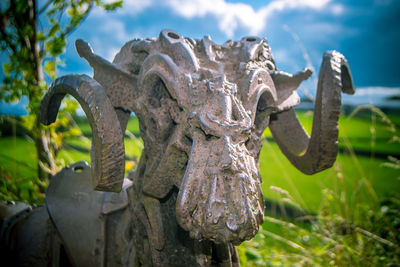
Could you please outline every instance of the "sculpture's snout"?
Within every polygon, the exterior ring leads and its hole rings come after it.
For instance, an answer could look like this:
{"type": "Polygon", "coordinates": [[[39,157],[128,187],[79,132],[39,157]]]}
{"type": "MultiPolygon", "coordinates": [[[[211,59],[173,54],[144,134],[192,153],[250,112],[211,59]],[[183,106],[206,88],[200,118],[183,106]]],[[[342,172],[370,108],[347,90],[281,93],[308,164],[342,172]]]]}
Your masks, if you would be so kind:
{"type": "Polygon", "coordinates": [[[194,137],[193,144],[186,171],[179,192],[176,209],[179,224],[190,233],[193,238],[201,240],[208,239],[220,243],[239,243],[253,237],[258,229],[258,225],[262,223],[264,206],[259,175],[256,166],[255,160],[248,151],[243,138],[233,141],[231,136],[216,137],[208,136],[202,131],[196,131],[194,137]]]}

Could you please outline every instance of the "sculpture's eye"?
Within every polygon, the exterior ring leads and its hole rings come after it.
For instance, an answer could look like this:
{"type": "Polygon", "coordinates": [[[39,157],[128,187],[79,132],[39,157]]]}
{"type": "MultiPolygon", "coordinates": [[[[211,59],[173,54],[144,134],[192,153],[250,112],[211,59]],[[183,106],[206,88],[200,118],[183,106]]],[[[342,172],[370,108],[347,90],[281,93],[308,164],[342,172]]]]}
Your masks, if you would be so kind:
{"type": "Polygon", "coordinates": [[[250,137],[246,139],[248,140],[245,141],[245,145],[248,150],[251,150],[251,147],[249,146],[251,139],[250,137]]]}
{"type": "Polygon", "coordinates": [[[204,131],[202,128],[198,128],[203,135],[204,135],[206,140],[209,141],[217,139],[220,139],[220,137],[212,134],[210,134],[204,131]]]}

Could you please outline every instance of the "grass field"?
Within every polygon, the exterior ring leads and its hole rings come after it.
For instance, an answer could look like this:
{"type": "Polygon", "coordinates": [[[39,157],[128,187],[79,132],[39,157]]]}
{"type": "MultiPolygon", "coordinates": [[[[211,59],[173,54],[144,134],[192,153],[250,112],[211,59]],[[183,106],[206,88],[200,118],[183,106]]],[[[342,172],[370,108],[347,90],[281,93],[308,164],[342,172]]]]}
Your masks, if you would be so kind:
{"type": "MultiPolygon", "coordinates": [[[[400,115],[392,115],[383,119],[377,115],[363,116],[364,118],[356,117],[340,117],[339,147],[341,152],[334,167],[312,176],[305,175],[295,169],[283,155],[273,140],[268,129],[264,133],[265,138],[260,158],[260,171],[263,178],[263,189],[265,198],[278,200],[279,196],[270,190],[270,186],[276,186],[289,191],[295,202],[310,211],[316,212],[320,207],[320,200],[326,189],[335,190],[337,171],[341,170],[343,174],[343,183],[348,193],[353,192],[353,199],[360,196],[360,187],[371,187],[379,198],[395,192],[400,192],[399,174],[396,170],[383,166],[388,161],[387,156],[392,155],[396,156],[400,154],[400,144],[395,137],[400,135],[396,127],[400,121],[400,115]]],[[[33,141],[28,138],[4,136],[0,138],[0,166],[13,177],[21,182],[28,181],[36,176],[36,159],[33,141]]],[[[79,160],[84,160],[90,163],[91,128],[84,118],[77,118],[76,120],[83,134],[82,137],[68,139],[64,148],[59,153],[60,161],[66,165],[79,160]]],[[[127,127],[128,135],[125,141],[127,169],[133,169],[139,158],[143,144],[139,136],[139,127],[137,118],[132,116],[127,127]]],[[[311,133],[312,117],[312,112],[298,112],[299,118],[307,131],[311,133]]],[[[345,200],[351,202],[352,198],[345,200]]]]}
{"type": "MultiPolygon", "coordinates": [[[[325,242],[325,234],[332,230],[326,226],[341,219],[363,226],[365,218],[364,210],[374,210],[379,213],[380,202],[389,197],[395,196],[400,190],[400,170],[396,161],[400,154],[399,129],[400,115],[385,115],[376,110],[368,110],[353,115],[341,116],[339,140],[340,153],[335,164],[332,168],[312,176],[305,175],[293,167],[280,151],[267,128],[264,134],[263,146],[260,158],[260,170],[263,181],[262,187],[265,198],[276,204],[278,208],[285,205],[303,209],[319,218],[315,224],[291,223],[287,221],[266,216],[266,221],[256,238],[243,244],[239,249],[243,266],[281,266],[282,258],[287,262],[295,262],[305,257],[303,266],[325,266],[326,261],[319,262],[319,257],[329,256],[333,246],[337,251],[342,249],[334,244],[342,244],[343,238],[335,240],[335,235],[328,236],[334,241],[325,242]],[[389,156],[395,156],[390,163],[389,156]],[[312,241],[305,241],[308,237],[312,241]],[[295,246],[301,246],[303,250],[295,246]],[[315,229],[315,225],[320,225],[315,229]]],[[[43,201],[43,195],[38,197],[33,194],[36,189],[36,159],[34,145],[28,138],[8,136],[1,136],[0,141],[0,169],[2,177],[1,199],[6,200],[13,198],[28,199],[33,202],[43,201]]],[[[59,154],[60,161],[64,165],[80,160],[90,161],[91,128],[84,118],[75,118],[84,136],[69,139],[59,154]]],[[[126,157],[126,167],[129,171],[134,168],[139,158],[143,144],[139,136],[138,120],[133,116],[128,123],[128,133],[125,139],[126,157]]],[[[349,259],[335,254],[333,265],[339,266],[340,260],[362,266],[360,262],[351,257],[351,252],[358,257],[361,255],[356,248],[351,247],[351,242],[361,239],[356,237],[346,243],[350,247],[340,255],[350,255],[349,259]]],[[[298,112],[299,118],[307,131],[311,132],[312,112],[298,112]]]]}

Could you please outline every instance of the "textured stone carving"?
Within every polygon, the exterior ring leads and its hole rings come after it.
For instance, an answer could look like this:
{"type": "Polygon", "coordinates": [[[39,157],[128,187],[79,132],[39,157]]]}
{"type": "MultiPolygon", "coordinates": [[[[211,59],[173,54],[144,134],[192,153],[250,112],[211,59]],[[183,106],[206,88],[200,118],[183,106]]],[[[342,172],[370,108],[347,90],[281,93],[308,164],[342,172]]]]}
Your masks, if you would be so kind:
{"type": "Polygon", "coordinates": [[[216,44],[208,37],[198,40],[186,38],[171,30],[163,30],[158,38],[133,40],[125,44],[111,63],[94,54],[88,44],[80,40],[76,41],[76,47],[80,56],[85,58],[94,69],[94,80],[86,76],[67,75],[56,80],[42,102],[41,113],[41,122],[48,124],[54,121],[62,98],[68,93],[76,97],[88,116],[93,132],[92,163],[93,186],[99,190],[119,192],[122,186],[124,169],[124,154],[123,137],[129,116],[133,111],[139,119],[144,148],[136,172],[130,175],[134,185],[127,191],[132,217],[133,237],[137,252],[138,262],[144,265],[165,266],[170,265],[235,266],[239,264],[234,246],[253,237],[263,221],[264,207],[258,163],[263,132],[268,125],[275,139],[282,151],[300,171],[310,174],[326,169],[334,163],[337,153],[338,119],[341,102],[341,92],[354,93],[354,88],[349,67],[343,55],[335,51],[325,52],[320,70],[313,127],[311,137],[305,132],[292,108],[300,102],[296,91],[297,87],[312,74],[308,68],[294,75],[277,70],[267,40],[256,37],[246,37],[237,42],[229,41],[221,45],[216,44]]]}

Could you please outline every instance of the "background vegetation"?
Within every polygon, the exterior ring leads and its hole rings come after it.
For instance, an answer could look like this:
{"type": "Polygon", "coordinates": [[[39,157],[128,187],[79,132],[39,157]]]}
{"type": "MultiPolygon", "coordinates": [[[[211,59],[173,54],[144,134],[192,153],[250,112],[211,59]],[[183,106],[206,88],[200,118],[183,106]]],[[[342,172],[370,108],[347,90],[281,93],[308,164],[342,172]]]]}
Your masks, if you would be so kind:
{"type": "MultiPolygon", "coordinates": [[[[400,152],[399,132],[400,114],[385,114],[375,107],[359,107],[350,114],[340,116],[339,153],[337,161],[332,168],[312,176],[304,175],[294,168],[279,150],[268,129],[264,133],[264,142],[260,159],[260,171],[263,178],[263,190],[267,206],[265,222],[255,238],[242,244],[238,249],[243,266],[395,266],[400,263],[400,194],[400,163],[398,159],[400,152]]],[[[23,119],[2,116],[1,120],[0,157],[0,199],[24,201],[37,204],[43,203],[45,183],[37,178],[35,146],[29,134],[21,125],[23,119]]],[[[67,115],[71,125],[77,132],[67,138],[59,152],[57,166],[63,166],[81,160],[90,161],[91,129],[85,117],[67,115]]],[[[143,144],[140,138],[137,117],[132,117],[129,122],[125,139],[126,153],[126,170],[133,170],[138,162],[143,144]]],[[[312,128],[312,111],[298,111],[299,118],[307,130],[312,128]]]]}
{"type": "Polygon", "coordinates": [[[9,102],[19,100],[24,96],[29,100],[27,110],[29,114],[21,121],[20,126],[30,132],[30,138],[34,142],[37,160],[37,176],[42,182],[46,183],[52,174],[56,172],[58,168],[56,158],[65,138],[77,133],[76,129],[69,127],[69,119],[66,113],[76,111],[77,103],[68,99],[60,112],[60,121],[47,127],[39,122],[38,115],[41,100],[47,90],[46,80],[55,80],[57,68],[63,63],[59,56],[64,53],[67,38],[87,17],[92,9],[97,6],[107,11],[112,11],[122,6],[122,0],[113,1],[93,0],[48,0],[44,1],[32,0],[10,0],[0,4],[0,52],[2,57],[7,59],[2,63],[3,77],[0,87],[0,99],[9,102]]]}
{"type": "MultiPolygon", "coordinates": [[[[242,266],[400,266],[400,140],[399,136],[400,114],[384,113],[376,107],[357,107],[352,113],[340,116],[339,154],[335,165],[330,169],[312,176],[304,175],[294,168],[279,150],[269,131],[265,130],[260,162],[260,171],[263,178],[263,190],[267,208],[264,223],[255,238],[242,244],[238,249],[242,266]]],[[[17,118],[4,116],[0,118],[0,201],[22,201],[34,204],[44,203],[45,190],[48,183],[47,174],[54,174],[63,166],[81,160],[90,161],[91,130],[86,118],[73,115],[77,105],[75,101],[65,101],[56,123],[49,127],[38,124],[37,115],[40,101],[47,86],[44,80],[54,79],[57,67],[61,65],[60,55],[64,52],[67,37],[88,15],[91,9],[97,5],[106,10],[113,10],[121,6],[122,1],[80,0],[73,1],[55,0],[42,1],[39,8],[36,0],[14,0],[0,7],[0,52],[7,55],[8,60],[3,66],[4,79],[1,85],[0,96],[1,100],[12,101],[27,95],[29,101],[28,116],[17,118]]],[[[144,144],[140,138],[137,118],[132,117],[128,124],[125,141],[126,153],[126,171],[134,170],[144,144]]],[[[312,121],[312,111],[299,111],[298,115],[305,128],[310,132],[312,121]]]]}

